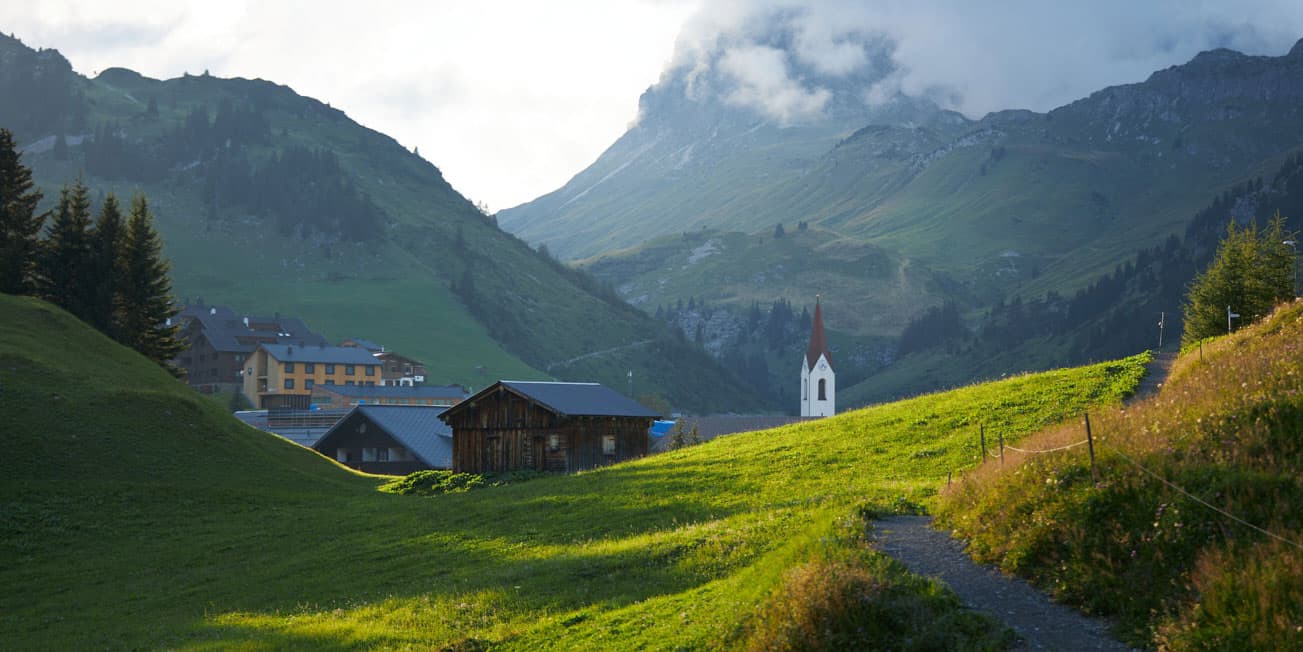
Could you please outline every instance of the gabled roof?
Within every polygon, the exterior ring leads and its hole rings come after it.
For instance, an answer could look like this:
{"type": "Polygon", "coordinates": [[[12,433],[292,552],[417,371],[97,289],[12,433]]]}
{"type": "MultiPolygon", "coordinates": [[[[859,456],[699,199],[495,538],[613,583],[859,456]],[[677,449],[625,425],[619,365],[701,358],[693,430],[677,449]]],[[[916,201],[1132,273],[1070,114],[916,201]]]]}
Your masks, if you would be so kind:
{"type": "Polygon", "coordinates": [[[432,468],[447,469],[452,467],[452,431],[438,416],[445,410],[434,407],[412,406],[357,406],[325,434],[313,447],[319,449],[356,415],[364,417],[410,451],[421,461],[432,468]]]}
{"type": "Polygon", "coordinates": [[[188,306],[178,314],[177,319],[189,320],[199,324],[205,337],[216,351],[223,352],[253,352],[261,342],[306,346],[326,345],[328,341],[324,337],[310,331],[302,320],[295,318],[241,316],[225,306],[188,306]],[[246,327],[245,318],[250,323],[246,327]],[[265,325],[272,328],[260,328],[265,325]]]}
{"type": "Polygon", "coordinates": [[[816,307],[813,318],[811,335],[807,348],[805,357],[807,368],[813,369],[820,355],[824,355],[830,368],[834,367],[831,355],[824,332],[820,301],[817,296],[816,301],[816,307]]]}
{"type": "Polygon", "coordinates": [[[355,397],[414,398],[464,398],[467,393],[459,386],[428,386],[424,385],[410,386],[391,386],[329,385],[317,384],[314,390],[327,391],[344,396],[355,397]]]}
{"type": "Polygon", "coordinates": [[[352,347],[320,346],[299,346],[288,344],[261,344],[260,346],[272,357],[281,362],[328,363],[354,365],[369,365],[376,366],[380,364],[370,353],[363,349],[352,347]]]}
{"type": "Polygon", "coordinates": [[[546,409],[563,416],[615,416],[652,418],[659,417],[658,413],[598,383],[511,381],[504,380],[488,387],[445,411],[445,415],[461,409],[470,409],[475,402],[503,388],[535,402],[546,409]]]}

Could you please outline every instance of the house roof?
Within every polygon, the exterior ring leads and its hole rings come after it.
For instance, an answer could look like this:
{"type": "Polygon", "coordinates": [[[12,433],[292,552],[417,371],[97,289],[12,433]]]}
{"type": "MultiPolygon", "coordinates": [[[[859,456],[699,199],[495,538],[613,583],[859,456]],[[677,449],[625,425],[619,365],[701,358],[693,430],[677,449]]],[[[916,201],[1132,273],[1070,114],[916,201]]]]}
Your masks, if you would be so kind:
{"type": "Polygon", "coordinates": [[[464,398],[467,393],[459,386],[430,386],[424,385],[408,386],[315,385],[315,390],[326,391],[350,397],[415,398],[464,398]]]}
{"type": "Polygon", "coordinates": [[[806,353],[806,361],[808,369],[813,369],[821,353],[826,357],[829,367],[833,368],[833,360],[825,338],[820,302],[817,296],[810,338],[806,353]]]}
{"type": "Polygon", "coordinates": [[[445,410],[434,407],[412,406],[358,406],[320,438],[314,447],[319,448],[334,436],[335,432],[349,422],[354,415],[360,415],[383,430],[387,434],[410,451],[419,459],[431,468],[444,469],[452,467],[452,433],[450,427],[437,417],[445,410]]]}
{"type": "Polygon", "coordinates": [[[296,318],[241,316],[225,306],[188,306],[178,314],[178,319],[188,319],[200,324],[204,335],[216,351],[223,352],[253,352],[260,342],[305,346],[327,345],[327,340],[322,336],[310,331],[303,321],[296,318]],[[250,326],[245,325],[246,318],[250,326]]]}
{"type": "Polygon", "coordinates": [[[490,394],[502,387],[531,400],[560,415],[573,416],[618,416],[656,418],[658,413],[598,383],[515,381],[503,380],[488,387],[449,409],[445,413],[461,409],[469,409],[477,400],[490,394]]]}
{"type": "MultiPolygon", "coordinates": [[[[677,425],[681,423],[685,436],[695,426],[698,431],[698,437],[704,441],[723,435],[772,429],[791,424],[810,420],[810,417],[801,417],[777,415],[712,415],[708,416],[684,416],[673,422],[664,422],[677,425]]],[[[671,442],[672,425],[665,433],[652,442],[651,449],[659,451],[667,450],[671,442]]]]}
{"type": "Polygon", "coordinates": [[[362,348],[373,353],[380,352],[384,350],[383,346],[368,340],[360,338],[350,338],[345,342],[351,342],[356,345],[357,348],[362,348]]]}
{"type": "Polygon", "coordinates": [[[288,344],[264,344],[259,345],[272,357],[279,361],[285,362],[326,363],[353,365],[370,365],[375,366],[381,364],[370,353],[363,349],[352,347],[320,346],[307,346],[288,344]]]}

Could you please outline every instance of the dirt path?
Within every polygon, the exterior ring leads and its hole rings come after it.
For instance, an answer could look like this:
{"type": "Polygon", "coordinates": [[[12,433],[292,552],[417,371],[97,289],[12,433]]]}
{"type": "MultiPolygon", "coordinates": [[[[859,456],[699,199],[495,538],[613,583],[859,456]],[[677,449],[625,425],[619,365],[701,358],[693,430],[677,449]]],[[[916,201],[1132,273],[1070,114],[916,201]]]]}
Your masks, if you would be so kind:
{"type": "Polygon", "coordinates": [[[1146,374],[1137,387],[1135,392],[1128,403],[1147,398],[1156,393],[1169,374],[1177,356],[1176,352],[1160,352],[1154,354],[1152,361],[1147,365],[1146,374]]]}
{"type": "Polygon", "coordinates": [[[1022,580],[1005,576],[995,568],[976,564],[964,552],[961,542],[930,527],[931,518],[924,516],[892,516],[872,522],[870,537],[882,552],[902,562],[911,572],[941,580],[957,593],[965,605],[1002,621],[1021,637],[1020,650],[1093,650],[1124,651],[1132,649],[1108,635],[1106,623],[1085,616],[1068,607],[1054,603],[1045,595],[1022,580]]]}

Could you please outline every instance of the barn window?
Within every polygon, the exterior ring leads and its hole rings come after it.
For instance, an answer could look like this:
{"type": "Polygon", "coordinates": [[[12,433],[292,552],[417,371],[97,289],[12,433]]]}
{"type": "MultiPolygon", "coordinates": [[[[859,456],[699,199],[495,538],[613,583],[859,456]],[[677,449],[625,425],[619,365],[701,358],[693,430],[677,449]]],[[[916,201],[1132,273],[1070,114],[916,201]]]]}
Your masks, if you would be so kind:
{"type": "Polygon", "coordinates": [[[826,393],[826,379],[821,378],[818,382],[818,400],[827,400],[826,393]]]}
{"type": "Polygon", "coordinates": [[[377,448],[376,451],[376,457],[377,461],[383,461],[381,462],[389,461],[389,448],[377,448]]]}
{"type": "Polygon", "coordinates": [[[560,443],[559,434],[550,434],[548,437],[548,449],[555,451],[560,448],[560,443]]]}
{"type": "Polygon", "coordinates": [[[603,453],[606,455],[616,455],[616,439],[615,435],[603,435],[603,453]]]}

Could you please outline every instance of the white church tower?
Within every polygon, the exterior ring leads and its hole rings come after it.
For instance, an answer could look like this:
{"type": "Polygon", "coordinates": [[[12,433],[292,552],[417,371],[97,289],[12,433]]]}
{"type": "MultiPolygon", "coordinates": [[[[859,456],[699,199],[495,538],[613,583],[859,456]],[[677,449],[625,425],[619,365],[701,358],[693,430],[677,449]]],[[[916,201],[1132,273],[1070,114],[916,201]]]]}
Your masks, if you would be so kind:
{"type": "Polygon", "coordinates": [[[835,415],[835,374],[831,357],[825,337],[819,297],[816,297],[816,306],[809,343],[803,360],[801,372],[801,417],[822,417],[835,415]]]}

